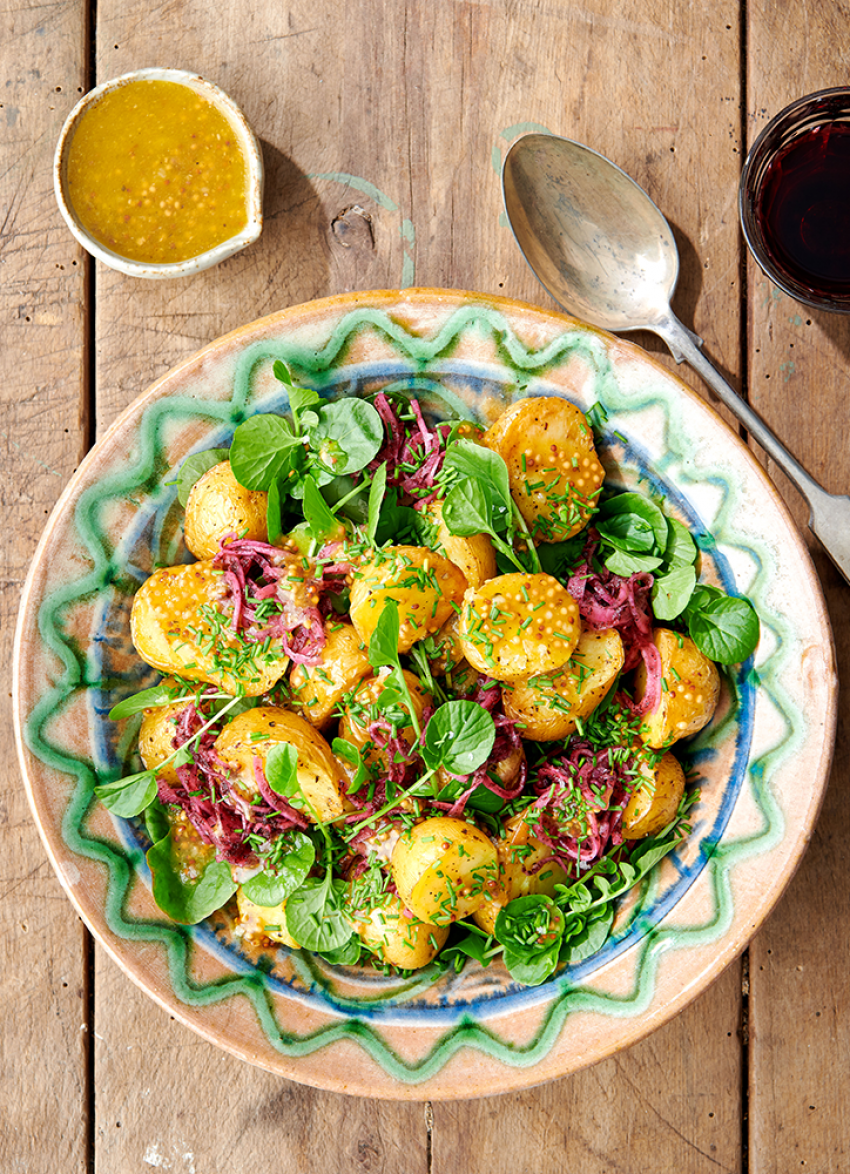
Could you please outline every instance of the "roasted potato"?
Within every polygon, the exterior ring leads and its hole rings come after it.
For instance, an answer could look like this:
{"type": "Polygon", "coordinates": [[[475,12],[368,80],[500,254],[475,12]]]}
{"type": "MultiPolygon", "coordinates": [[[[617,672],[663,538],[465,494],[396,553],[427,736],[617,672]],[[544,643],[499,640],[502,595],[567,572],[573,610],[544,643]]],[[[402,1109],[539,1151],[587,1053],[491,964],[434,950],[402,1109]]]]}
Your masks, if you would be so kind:
{"type": "Polygon", "coordinates": [[[239,887],[236,896],[239,913],[237,932],[248,938],[264,937],[294,949],[301,949],[300,945],[287,930],[285,913],[286,901],[274,906],[264,906],[251,901],[239,887]]]}
{"type": "Polygon", "coordinates": [[[283,743],[293,746],[298,753],[297,780],[307,802],[302,812],[311,821],[323,821],[341,815],[348,808],[345,796],[346,779],[327,742],[305,719],[285,709],[271,706],[257,706],[240,715],[224,727],[215,744],[218,756],[236,772],[235,783],[248,798],[257,794],[254,770],[254,758],[259,759],[264,771],[269,750],[274,744],[283,743]]]}
{"type": "Polygon", "coordinates": [[[326,643],[322,652],[321,664],[313,666],[295,664],[290,675],[290,686],[294,703],[303,716],[316,728],[324,728],[332,719],[337,705],[362,679],[373,672],[364,645],[352,624],[332,619],[326,625],[326,643]]]}
{"type": "Polygon", "coordinates": [[[567,539],[584,527],[595,507],[605,474],[596,454],[592,430],[583,413],[567,400],[556,397],[535,397],[521,400],[511,405],[485,434],[484,444],[501,455],[507,464],[512,496],[536,541],[557,542],[567,539]]]}
{"type": "Polygon", "coordinates": [[[504,709],[507,716],[517,721],[521,736],[538,741],[561,740],[576,730],[576,720],[589,716],[604,698],[624,663],[623,643],[615,628],[597,631],[589,629],[583,632],[565,668],[550,676],[533,678],[506,686],[503,692],[504,709]]]}
{"type": "Polygon", "coordinates": [[[488,895],[481,907],[473,914],[473,919],[486,933],[493,934],[497,912],[511,901],[519,897],[534,894],[554,896],[556,883],[566,884],[570,880],[567,874],[556,862],[546,859],[552,855],[552,849],[532,835],[522,812],[506,821],[504,837],[497,841],[500,883],[498,890],[492,895],[488,895]]]}
{"type": "Polygon", "coordinates": [[[495,845],[483,831],[463,820],[446,817],[432,817],[406,830],[400,836],[392,853],[391,870],[400,897],[406,907],[424,922],[443,926],[474,913],[498,884],[498,858],[495,845]]]}
{"type": "Polygon", "coordinates": [[[350,910],[356,931],[364,943],[384,962],[399,968],[413,970],[424,967],[431,962],[445,943],[449,933],[449,925],[440,926],[429,924],[412,915],[405,913],[403,904],[397,894],[386,893],[381,896],[380,903],[368,908],[356,908],[356,903],[350,910]]]}
{"type": "Polygon", "coordinates": [[[465,594],[460,616],[459,635],[464,654],[474,668],[500,681],[513,682],[537,675],[554,673],[566,665],[578,641],[581,630],[578,605],[566,589],[554,577],[543,573],[534,574],[510,573],[489,580],[476,589],[469,589],[465,594]]]}
{"type": "Polygon", "coordinates": [[[685,789],[685,777],[683,769],[673,754],[668,752],[662,756],[657,766],[653,767],[644,762],[640,768],[638,783],[629,800],[622,817],[622,834],[627,841],[641,839],[663,830],[675,817],[685,789]]]}
{"type": "MultiPolygon", "coordinates": [[[[369,725],[381,715],[376,705],[386,685],[386,675],[364,679],[343,707],[339,727],[339,736],[353,744],[360,749],[366,762],[386,769],[389,764],[389,751],[374,744],[369,733],[369,725]]],[[[432,703],[432,698],[423,688],[417,676],[404,669],[404,677],[410,691],[415,713],[420,726],[425,708],[432,703]]],[[[411,747],[416,739],[415,729],[410,721],[396,727],[396,731],[411,747]]],[[[407,707],[400,702],[400,711],[408,715],[407,707]]]]}
{"type": "Polygon", "coordinates": [[[467,537],[451,534],[442,519],[442,506],[440,502],[434,502],[427,507],[427,511],[435,522],[436,528],[436,545],[463,574],[469,587],[477,587],[482,583],[496,575],[497,571],[494,547],[489,536],[484,534],[472,535],[467,537]]]}
{"type": "MultiPolygon", "coordinates": [[[[664,628],[656,628],[653,633],[653,640],[661,658],[662,685],[658,705],[644,720],[643,738],[650,747],[658,749],[697,732],[709,723],[717,706],[720,690],[720,677],[716,665],[702,654],[690,638],[664,628]]],[[[647,675],[643,660],[635,673],[635,697],[639,702],[646,693],[647,675]]]]}
{"type": "Polygon", "coordinates": [[[240,485],[233,475],[229,460],[225,460],[206,471],[192,487],[186,506],[184,532],[187,548],[199,559],[212,559],[218,550],[220,540],[231,533],[240,538],[267,541],[267,493],[249,490],[240,485]]]}
{"type": "Polygon", "coordinates": [[[165,674],[174,673],[184,678],[213,684],[232,695],[242,692],[248,696],[259,696],[272,687],[285,672],[289,662],[283,653],[246,640],[232,631],[229,615],[222,608],[226,595],[223,577],[210,560],[161,569],[150,576],[139,589],[133,601],[130,622],[131,638],[142,659],[165,674]]]}
{"type": "Polygon", "coordinates": [[[446,558],[425,547],[395,546],[378,551],[371,561],[355,571],[350,597],[350,616],[360,638],[367,644],[388,599],[394,599],[398,604],[400,624],[399,652],[407,652],[416,641],[439,630],[459,603],[467,586],[466,579],[460,570],[446,558]]]}
{"type": "MultiPolygon", "coordinates": [[[[175,749],[173,742],[176,731],[176,718],[195,698],[188,699],[144,709],[139,733],[138,748],[144,765],[148,770],[152,770],[169,785],[174,786],[179,782],[173,761],[160,768],[160,764],[174,754],[175,749]]],[[[178,683],[170,679],[162,683],[179,689],[178,683]]]]}

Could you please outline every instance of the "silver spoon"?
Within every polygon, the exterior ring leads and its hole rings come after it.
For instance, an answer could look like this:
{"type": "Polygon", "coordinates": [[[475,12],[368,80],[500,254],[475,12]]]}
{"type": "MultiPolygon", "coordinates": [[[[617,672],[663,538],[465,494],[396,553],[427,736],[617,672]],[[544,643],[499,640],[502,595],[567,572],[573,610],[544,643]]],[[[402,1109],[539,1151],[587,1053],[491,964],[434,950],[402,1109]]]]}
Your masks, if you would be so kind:
{"type": "Polygon", "coordinates": [[[810,508],[809,524],[846,580],[850,583],[850,497],[828,494],[805,470],[743,399],[734,391],[700,350],[703,341],[677,319],[669,306],[680,268],[677,249],[669,224],[645,191],[611,161],[581,144],[554,136],[531,133],[514,142],[504,161],[502,180],[505,208],[515,239],[536,277],[558,303],[575,316],[612,333],[648,329],[663,338],[677,362],[687,360],[801,492],[810,508]]]}

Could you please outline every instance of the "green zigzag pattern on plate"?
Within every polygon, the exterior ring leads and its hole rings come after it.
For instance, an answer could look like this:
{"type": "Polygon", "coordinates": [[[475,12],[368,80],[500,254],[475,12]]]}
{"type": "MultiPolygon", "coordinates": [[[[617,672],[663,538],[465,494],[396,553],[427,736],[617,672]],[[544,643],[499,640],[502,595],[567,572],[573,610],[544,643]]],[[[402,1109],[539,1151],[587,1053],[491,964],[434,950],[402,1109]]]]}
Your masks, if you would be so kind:
{"type": "MultiPolygon", "coordinates": [[[[36,704],[26,723],[27,742],[35,755],[50,768],[76,777],[76,785],[63,817],[62,832],[68,848],[109,868],[105,914],[109,929],[126,940],[156,942],[165,948],[174,993],[186,1005],[201,1008],[241,994],[249,1000],[272,1047],[292,1058],[302,1057],[341,1040],[355,1041],[393,1078],[412,1084],[430,1079],[462,1048],[474,1048],[510,1066],[527,1067],[539,1063],[552,1049],[569,1015],[580,1010],[627,1018],[643,1012],[651,1003],[660,956],[666,951],[711,943],[724,934],[733,919],[730,871],[747,857],[774,847],[781,837],[784,819],[767,782],[772,770],[796,749],[800,736],[793,709],[777,681],[785,633],[773,624],[777,648],[760,669],[762,682],[785,721],[789,735],[749,766],[748,777],[753,798],[765,822],[759,832],[716,846],[707,864],[714,907],[712,915],[700,925],[651,928],[638,944],[633,989],[624,996],[553,984],[555,995],[533,1040],[516,1046],[480,1024],[466,1019],[448,1029],[427,1055],[411,1063],[388,1046],[380,1032],[360,1019],[348,1019],[302,1035],[281,1031],[261,972],[197,985],[189,972],[189,931],[172,923],[130,919],[123,908],[132,879],[132,855],[83,830],[93,800],[94,768],[87,760],[66,754],[45,736],[46,723],[86,681],[81,659],[61,630],[64,609],[108,584],[116,570],[96,518],[99,505],[153,478],[160,458],[160,429],[167,416],[204,414],[223,423],[240,418],[250,397],[250,380],[257,363],[265,357],[281,357],[316,378],[328,372],[354,333],[368,326],[380,331],[417,367],[432,362],[449,349],[461,330],[474,324],[496,337],[505,360],[520,378],[535,375],[566,355],[580,353],[596,371],[599,397],[610,407],[634,411],[634,403],[618,403],[617,383],[602,341],[569,330],[537,351],[528,351],[500,313],[472,305],[459,309],[432,339],[413,336],[383,312],[363,308],[342,317],[319,352],[295,341],[253,344],[239,357],[232,400],[216,405],[178,397],[157,402],[147,409],[142,422],[140,455],[131,467],[105,478],[81,496],[74,516],[78,532],[93,561],[93,569],[76,582],[55,590],[41,605],[38,632],[61,664],[65,675],[36,704]]],[[[764,550],[750,592],[758,605],[767,589],[764,550]]],[[[729,485],[718,521],[723,526],[732,507],[729,485]]],[[[670,403],[663,396],[642,406],[660,405],[669,417],[670,403]]]]}

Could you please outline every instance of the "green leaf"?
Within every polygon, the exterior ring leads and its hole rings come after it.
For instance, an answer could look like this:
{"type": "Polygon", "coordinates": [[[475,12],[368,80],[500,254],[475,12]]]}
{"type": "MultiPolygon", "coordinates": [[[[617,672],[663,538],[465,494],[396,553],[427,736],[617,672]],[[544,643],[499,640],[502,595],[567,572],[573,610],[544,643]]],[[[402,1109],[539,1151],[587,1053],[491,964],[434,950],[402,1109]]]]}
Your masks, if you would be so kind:
{"type": "Polygon", "coordinates": [[[198,875],[189,880],[185,860],[176,849],[172,831],[148,850],[146,858],[151,871],[153,896],[160,909],[175,921],[182,924],[197,924],[223,906],[236,891],[237,887],[228,864],[211,859],[201,869],[198,875]]]}
{"type": "Polygon", "coordinates": [[[468,700],[452,700],[438,707],[426,725],[422,756],[428,767],[434,770],[442,766],[452,774],[469,775],[487,760],[493,748],[496,733],[494,719],[479,703],[468,700]]]}
{"type": "Polygon", "coordinates": [[[359,962],[362,950],[362,942],[356,934],[352,934],[348,941],[339,948],[322,951],[322,956],[333,965],[353,966],[359,962]]]}
{"type": "Polygon", "coordinates": [[[741,663],[750,656],[758,644],[760,629],[758,616],[750,602],[742,597],[724,597],[709,601],[688,613],[689,634],[700,651],[711,660],[724,664],[741,663]]]}
{"type": "Polygon", "coordinates": [[[668,537],[668,520],[658,506],[646,495],[636,492],[628,492],[619,494],[606,500],[601,507],[598,516],[600,520],[607,520],[631,515],[649,526],[653,533],[653,547],[660,556],[664,553],[668,537]]]}
{"type": "Polygon", "coordinates": [[[654,616],[659,620],[672,620],[683,612],[693,592],[696,582],[696,571],[692,565],[680,565],[667,574],[654,579],[651,595],[654,616]]]}
{"type": "Polygon", "coordinates": [[[472,480],[464,480],[454,485],[447,494],[443,502],[442,517],[450,533],[461,536],[467,536],[484,533],[494,536],[493,517],[490,500],[480,486],[472,480]]]}
{"type": "Polygon", "coordinates": [[[656,548],[655,531],[650,523],[635,513],[619,514],[607,521],[596,521],[596,528],[601,538],[620,551],[637,554],[649,554],[656,548]]]}
{"type": "Polygon", "coordinates": [[[493,938],[479,932],[470,931],[464,936],[453,942],[442,950],[439,957],[441,962],[447,962],[459,969],[458,963],[461,963],[470,957],[484,967],[488,966],[492,960],[494,953],[492,946],[493,938]]]}
{"type": "Polygon", "coordinates": [[[355,794],[368,779],[369,775],[360,749],[348,740],[338,737],[333,739],[331,748],[334,755],[345,760],[354,769],[354,774],[346,788],[346,794],[355,794]]]}
{"type": "Polygon", "coordinates": [[[193,454],[186,458],[181,465],[175,481],[178,488],[177,496],[181,505],[186,508],[191,490],[195,483],[211,468],[229,458],[230,450],[225,448],[216,448],[193,454]]]}
{"type": "Polygon", "coordinates": [[[586,918],[581,918],[575,929],[570,934],[569,922],[560,951],[559,960],[569,965],[574,965],[599,951],[609,936],[613,922],[615,907],[610,903],[594,909],[586,918]]]}
{"type": "Polygon", "coordinates": [[[488,498],[492,513],[500,509],[509,515],[511,511],[511,501],[508,467],[501,455],[470,440],[458,439],[448,447],[443,465],[443,473],[450,475],[452,479],[470,480],[479,486],[488,498]]]}
{"type": "Polygon", "coordinates": [[[332,881],[330,869],[324,879],[310,878],[288,898],[285,912],[287,929],[294,939],[305,949],[320,953],[341,949],[353,934],[353,926],[343,909],[346,886],[341,880],[332,881]]]}
{"type": "Polygon", "coordinates": [[[283,534],[282,520],[284,491],[281,480],[275,478],[269,486],[266,507],[267,531],[268,541],[272,544],[277,543],[283,534]]]}
{"type": "Polygon", "coordinates": [[[297,777],[298,754],[296,747],[288,743],[277,743],[269,749],[265,763],[265,772],[270,790],[291,802],[293,806],[303,805],[303,796],[297,777]]]}
{"type": "Polygon", "coordinates": [[[398,605],[394,599],[386,599],[381,614],[369,639],[368,658],[373,668],[390,667],[400,668],[398,647],[400,628],[398,605]]]}
{"type": "Polygon", "coordinates": [[[582,560],[586,539],[586,532],[580,532],[572,538],[559,543],[541,543],[537,550],[542,571],[547,573],[565,582],[570,577],[582,560]]]}
{"type": "Polygon", "coordinates": [[[649,571],[654,571],[660,565],[662,560],[658,557],[652,556],[642,556],[626,553],[615,549],[605,560],[605,565],[610,571],[623,577],[627,577],[633,574],[649,571]]]}
{"type": "MultiPolygon", "coordinates": [[[[142,712],[146,709],[169,704],[182,698],[175,696],[174,687],[163,684],[159,684],[130,696],[113,706],[108,715],[108,720],[117,721],[142,712]]],[[[187,703],[194,701],[194,697],[190,695],[185,698],[187,703]]]]}
{"type": "Polygon", "coordinates": [[[293,467],[292,458],[295,451],[302,446],[302,441],[294,432],[290,422],[281,416],[263,413],[251,417],[238,426],[234,434],[230,452],[231,467],[237,481],[247,489],[269,491],[275,481],[284,481],[293,467]]]}
{"type": "Polygon", "coordinates": [[[289,392],[289,402],[290,408],[296,421],[302,418],[301,414],[316,405],[321,404],[321,396],[313,389],[292,386],[289,392]]]}
{"type": "Polygon", "coordinates": [[[317,410],[318,422],[309,431],[311,449],[322,466],[333,476],[346,475],[362,469],[376,456],[384,442],[384,425],[378,412],[372,405],[358,399],[343,399],[323,406],[317,410]]]}
{"type": "Polygon", "coordinates": [[[315,862],[315,848],[311,839],[299,830],[290,833],[292,848],[282,856],[276,853],[272,861],[266,863],[262,871],[249,879],[242,886],[243,891],[250,900],[265,906],[275,906],[284,901],[303,884],[315,862]]]}
{"type": "Polygon", "coordinates": [[[366,529],[366,540],[369,545],[374,546],[376,541],[377,530],[382,506],[386,492],[387,476],[387,463],[383,462],[375,472],[370,487],[368,503],[368,517],[366,529]]]}
{"type": "Polygon", "coordinates": [[[313,538],[320,543],[339,536],[340,524],[339,520],[330,509],[320,491],[313,476],[308,475],[303,478],[303,507],[304,515],[313,538]]]}
{"type": "Polygon", "coordinates": [[[558,964],[560,948],[566,922],[563,914],[552,899],[544,895],[536,894],[514,899],[498,912],[494,928],[495,937],[504,947],[504,962],[512,978],[526,985],[539,985],[554,972],[558,964]]]}
{"type": "Polygon", "coordinates": [[[156,778],[153,771],[146,770],[111,782],[94,787],[94,793],[113,814],[123,818],[129,818],[139,814],[156,798],[157,792],[156,778]]]}
{"type": "Polygon", "coordinates": [[[291,373],[287,365],[282,360],[275,360],[273,366],[273,373],[276,379],[289,387],[293,387],[291,373]]]}
{"type": "Polygon", "coordinates": [[[166,807],[155,798],[146,808],[144,812],[145,829],[153,845],[169,834],[170,826],[166,807]]]}
{"type": "Polygon", "coordinates": [[[689,530],[681,523],[674,519],[668,518],[668,537],[664,553],[664,564],[671,570],[680,566],[693,564],[696,560],[698,551],[689,530]]]}

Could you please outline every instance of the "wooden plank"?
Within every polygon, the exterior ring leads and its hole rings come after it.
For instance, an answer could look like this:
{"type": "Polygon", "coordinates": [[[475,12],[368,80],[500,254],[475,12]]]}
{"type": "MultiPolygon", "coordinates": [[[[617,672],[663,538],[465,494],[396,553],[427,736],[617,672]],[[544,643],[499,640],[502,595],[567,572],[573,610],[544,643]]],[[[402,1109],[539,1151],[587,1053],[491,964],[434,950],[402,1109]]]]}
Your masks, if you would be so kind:
{"type": "MultiPolygon", "coordinates": [[[[260,242],[219,269],[186,282],[139,283],[99,269],[97,291],[98,427],[102,427],[153,378],[208,339],[279,306],[346,289],[411,284],[476,288],[551,304],[529,274],[500,218],[497,163],[520,127],[535,124],[584,140],[613,158],[649,188],[692,248],[685,252],[679,304],[686,321],[704,334],[712,353],[734,373],[738,365],[738,255],[732,195],[739,163],[738,8],[730,2],[663,9],[599,0],[580,8],[551,0],[440,0],[426,6],[367,0],[345,13],[344,36],[326,35],[340,26],[339,8],[328,0],[275,5],[237,2],[213,22],[203,0],[158,9],[145,22],[127,14],[117,0],[99,0],[98,76],[114,76],[142,60],[201,70],[239,100],[264,143],[269,172],[269,220],[260,242]]],[[[105,961],[97,969],[97,1060],[99,1170],[132,1169],[144,1144],[188,1170],[186,1153],[221,1153],[238,1153],[240,1166],[266,1158],[270,1123],[281,1123],[275,1159],[286,1168],[359,1168],[356,1120],[371,1137],[380,1126],[381,1156],[405,1152],[404,1168],[415,1170],[425,1163],[424,1122],[416,1107],[349,1102],[292,1085],[280,1106],[272,1098],[282,1083],[233,1063],[165,1018],[105,961]],[[319,1123],[306,1147],[291,1132],[300,1117],[319,1123]],[[239,1096],[223,1096],[218,1089],[235,1085],[239,1096]]],[[[461,1158],[488,1153],[506,1169],[529,1169],[528,1136],[548,1155],[554,1113],[568,1106],[587,1123],[588,1152],[594,1120],[605,1124],[593,1147],[600,1170],[606,1155],[624,1155],[639,1129],[647,1136],[640,1149],[657,1168],[739,1169],[740,1109],[739,979],[735,967],[688,1012],[645,1044],[592,1073],[514,1098],[433,1107],[434,1168],[463,1171],[461,1158]],[[506,1103],[520,1128],[491,1128],[506,1103]],[[631,1113],[622,1111],[648,1083],[654,1091],[631,1113]]]]}
{"type": "MultiPolygon", "coordinates": [[[[0,386],[0,492],[6,540],[0,552],[0,655],[4,680],[11,674],[12,644],[20,591],[34,547],[55,501],[85,449],[86,383],[83,255],[62,222],[52,191],[52,154],[63,120],[84,85],[86,4],[72,1],[34,7],[3,3],[0,13],[0,348],[4,377],[0,386]]],[[[0,723],[5,748],[0,785],[0,1135],[0,1170],[84,1172],[87,1164],[87,1071],[86,934],[50,868],[23,790],[11,726],[11,694],[5,687],[0,698],[0,723]]]]}
{"type": "MultiPolygon", "coordinates": [[[[840,682],[838,736],[834,764],[824,809],[799,874],[751,951],[751,989],[750,1168],[754,1174],[795,1169],[845,1170],[850,1156],[850,1111],[837,1060],[850,1050],[849,1003],[844,957],[850,925],[850,900],[843,879],[850,865],[850,849],[843,831],[850,816],[848,749],[850,714],[847,667],[850,656],[850,592],[815,541],[807,535],[834,625],[840,682]]],[[[848,390],[846,359],[850,345],[850,319],[809,309],[781,294],[750,261],[749,387],[751,401],[803,464],[831,493],[850,491],[850,453],[847,448],[848,390]]],[[[748,119],[751,142],[770,118],[795,98],[825,87],[846,84],[846,63],[840,38],[844,17],[836,4],[806,9],[805,36],[787,37],[787,12],[768,3],[749,6],[748,119]]],[[[805,532],[807,512],[797,493],[769,461],[766,465],[805,532]]]]}

